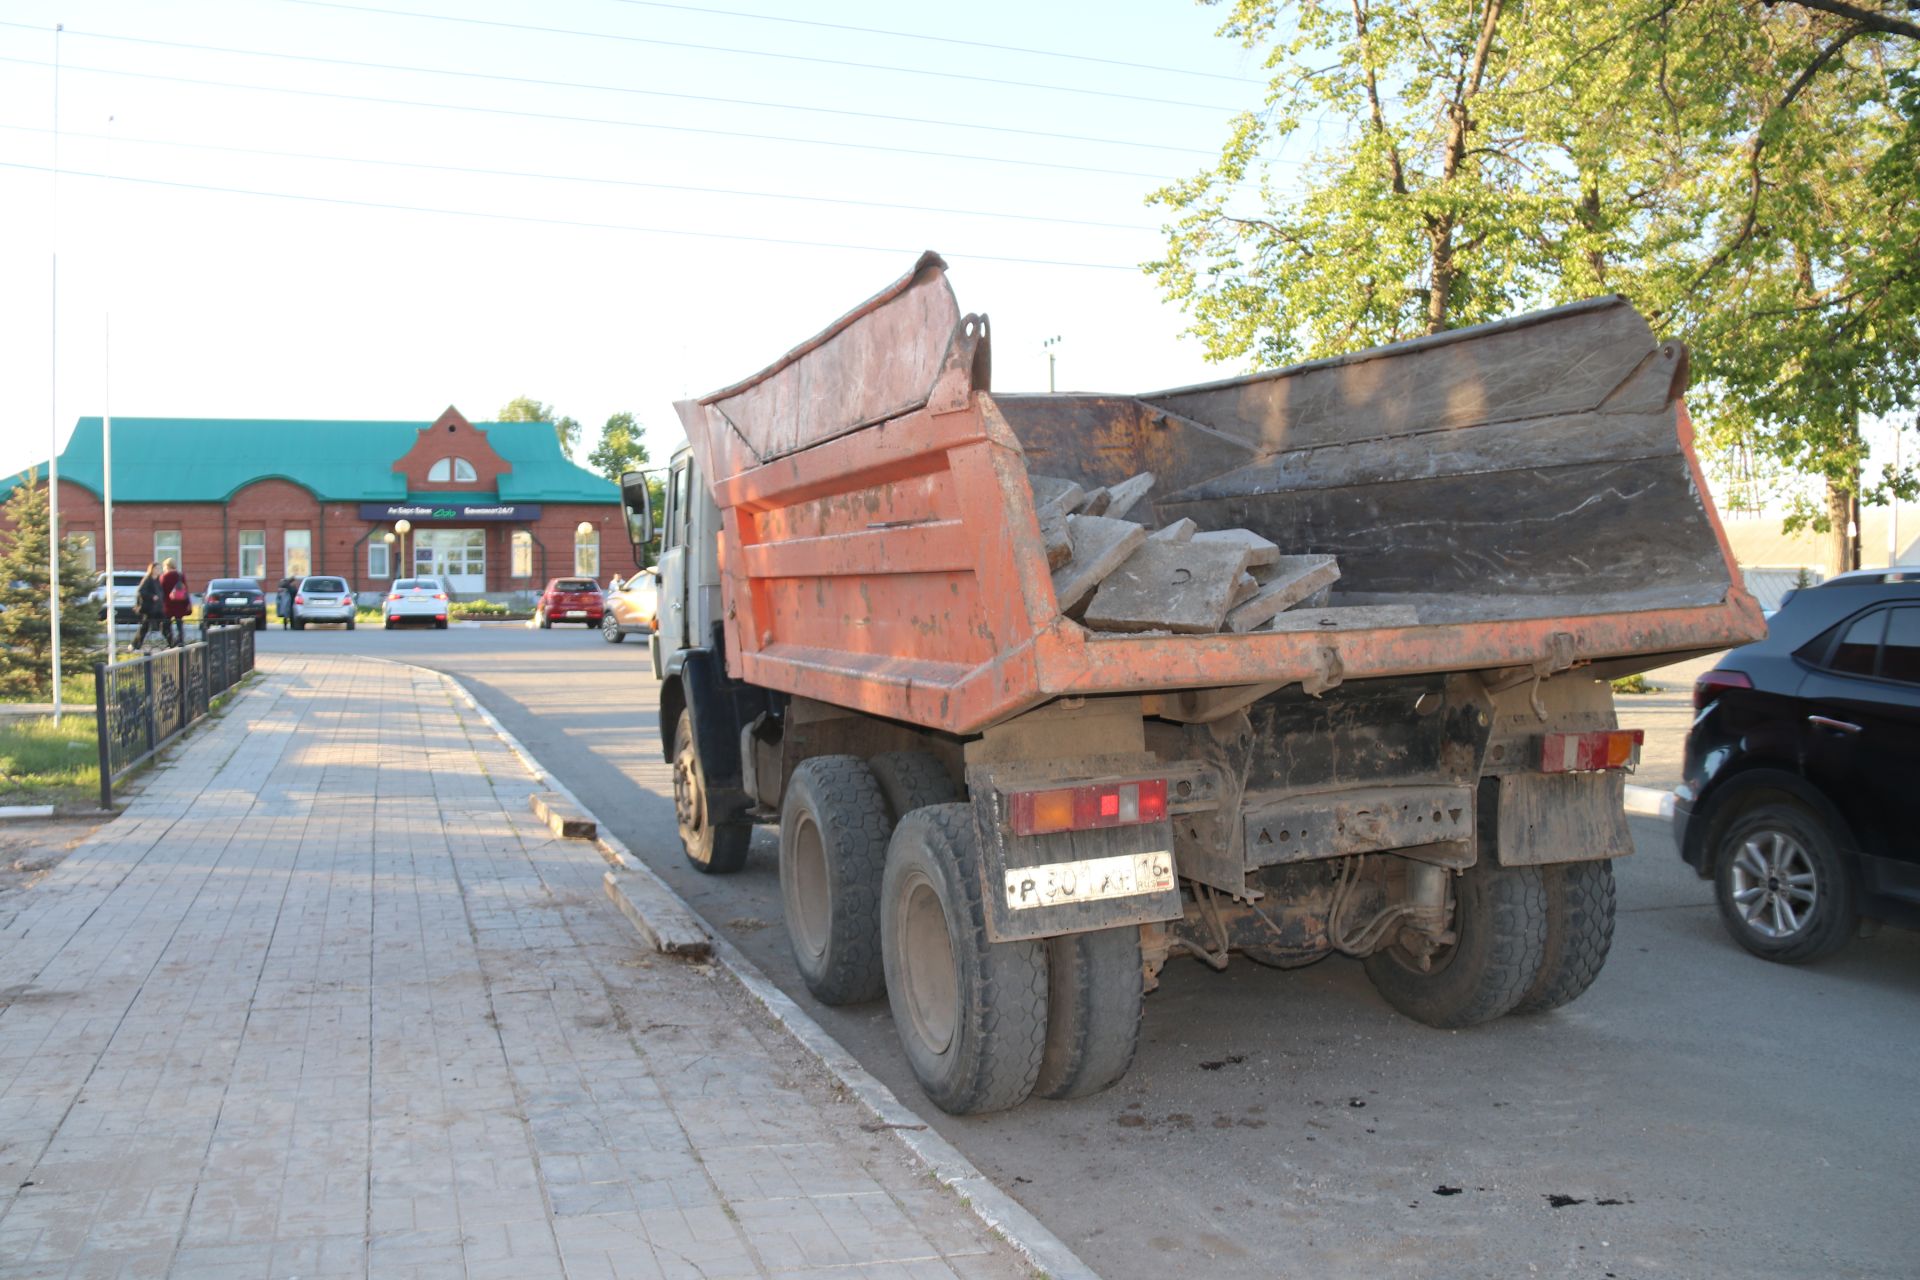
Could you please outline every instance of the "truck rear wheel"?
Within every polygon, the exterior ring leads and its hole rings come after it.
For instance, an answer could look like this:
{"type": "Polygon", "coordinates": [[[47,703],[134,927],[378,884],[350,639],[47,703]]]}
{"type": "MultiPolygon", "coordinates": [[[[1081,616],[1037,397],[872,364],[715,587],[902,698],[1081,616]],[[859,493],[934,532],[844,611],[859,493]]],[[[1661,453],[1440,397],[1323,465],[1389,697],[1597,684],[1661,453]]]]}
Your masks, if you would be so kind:
{"type": "Polygon", "coordinates": [[[912,810],[930,805],[955,802],[964,798],[948,772],[934,756],[926,752],[903,751],[878,754],[867,761],[884,797],[893,820],[897,822],[912,810]]]}
{"type": "Polygon", "coordinates": [[[845,1005],[877,999],[883,994],[885,981],[880,952],[879,892],[892,825],[880,787],[866,763],[855,756],[815,756],[799,763],[787,786],[781,810],[779,871],[787,929],[796,964],[809,990],[826,1005],[845,1005]]]}
{"type": "Polygon", "coordinates": [[[1137,1049],[1143,1002],[1143,970],[1138,926],[1127,926],[1054,937],[1048,941],[1049,988],[1046,1044],[1034,1093],[1050,1099],[1080,1098],[1099,1092],[1118,1082],[1129,1069],[1137,1049]]]}
{"type": "Polygon", "coordinates": [[[1364,962],[1366,973],[1381,996],[1398,1011],[1430,1026],[1451,1030],[1485,1023],[1512,1010],[1529,991],[1540,970],[1547,934],[1547,904],[1542,875],[1538,867],[1501,867],[1484,860],[1454,879],[1455,907],[1452,924],[1455,940],[1432,955],[1429,967],[1423,970],[1412,953],[1395,944],[1369,955],[1364,962]]]}
{"type": "Polygon", "coordinates": [[[731,874],[741,869],[748,855],[752,833],[751,823],[715,822],[710,811],[708,789],[694,739],[691,712],[683,708],[675,725],[673,761],[674,802],[680,837],[689,863],[697,870],[709,874],[731,874]]]}
{"type": "Polygon", "coordinates": [[[1546,936],[1540,972],[1512,1012],[1516,1014],[1542,1013],[1564,1006],[1583,994],[1598,976],[1605,963],[1614,931],[1616,895],[1610,860],[1548,865],[1542,869],[1546,901],[1546,936]]]}
{"type": "Polygon", "coordinates": [[[1038,1077],[1047,1040],[1048,962],[1046,945],[1039,940],[989,943],[981,894],[980,861],[972,811],[965,804],[943,804],[912,810],[897,826],[889,846],[881,895],[881,932],[887,989],[896,1028],[915,1076],[934,1103],[951,1114],[973,1114],[1010,1108],[1028,1098],[1038,1077]]]}

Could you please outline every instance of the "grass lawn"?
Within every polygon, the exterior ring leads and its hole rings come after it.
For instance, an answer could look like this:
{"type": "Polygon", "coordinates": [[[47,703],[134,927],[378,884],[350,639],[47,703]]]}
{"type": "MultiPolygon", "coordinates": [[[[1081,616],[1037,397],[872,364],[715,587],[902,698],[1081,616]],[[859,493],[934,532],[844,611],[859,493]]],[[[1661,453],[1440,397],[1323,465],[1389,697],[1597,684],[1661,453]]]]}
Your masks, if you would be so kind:
{"type": "Polygon", "coordinates": [[[0,805],[56,804],[67,805],[97,805],[99,792],[96,727],[92,713],[65,715],[57,727],[50,717],[0,720],[0,805]]]}

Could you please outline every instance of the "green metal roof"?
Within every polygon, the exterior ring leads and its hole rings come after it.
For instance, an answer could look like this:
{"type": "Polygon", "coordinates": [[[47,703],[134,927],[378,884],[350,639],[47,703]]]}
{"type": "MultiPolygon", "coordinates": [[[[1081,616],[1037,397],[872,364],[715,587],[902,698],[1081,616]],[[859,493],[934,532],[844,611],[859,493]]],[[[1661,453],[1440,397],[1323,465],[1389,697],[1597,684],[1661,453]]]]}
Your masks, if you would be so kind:
{"type": "MultiPolygon", "coordinates": [[[[408,498],[404,476],[391,469],[432,422],[153,418],[113,418],[114,502],[223,502],[246,484],[275,477],[303,485],[325,501],[400,502],[408,498]]],[[[551,423],[473,423],[512,469],[499,477],[498,501],[611,503],[619,500],[615,484],[564,457],[551,423]]],[[[101,417],[81,417],[59,460],[60,477],[102,494],[101,417]]],[[[439,501],[466,495],[442,492],[439,501]]],[[[490,491],[474,490],[473,498],[486,498],[490,491]]]]}

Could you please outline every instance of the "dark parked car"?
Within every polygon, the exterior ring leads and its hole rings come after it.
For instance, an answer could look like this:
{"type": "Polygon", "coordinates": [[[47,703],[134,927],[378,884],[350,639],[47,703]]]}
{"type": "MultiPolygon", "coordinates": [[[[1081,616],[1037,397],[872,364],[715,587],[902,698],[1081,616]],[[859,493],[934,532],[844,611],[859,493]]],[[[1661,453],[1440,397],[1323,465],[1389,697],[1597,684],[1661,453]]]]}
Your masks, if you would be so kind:
{"type": "Polygon", "coordinates": [[[1885,575],[1841,579],[1793,593],[1771,620],[1768,639],[1729,652],[1694,685],[1695,721],[1687,739],[1684,780],[1676,794],[1675,823],[1682,856],[1701,876],[1713,878],[1722,919],[1737,942],[1766,959],[1800,963],[1830,953],[1854,935],[1860,917],[1920,928],[1920,663],[1920,581],[1892,581],[1885,575]]]}
{"type": "Polygon", "coordinates": [[[265,630],[267,623],[267,601],[260,584],[251,578],[223,578],[210,581],[204,592],[202,612],[202,633],[212,626],[251,622],[256,630],[265,630]]]}

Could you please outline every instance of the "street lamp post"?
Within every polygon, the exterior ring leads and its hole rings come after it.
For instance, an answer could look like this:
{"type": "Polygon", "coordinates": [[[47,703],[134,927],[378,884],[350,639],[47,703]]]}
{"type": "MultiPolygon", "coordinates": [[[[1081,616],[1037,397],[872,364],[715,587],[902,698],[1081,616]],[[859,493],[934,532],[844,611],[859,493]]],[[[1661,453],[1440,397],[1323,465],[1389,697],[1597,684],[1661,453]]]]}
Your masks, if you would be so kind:
{"type": "Polygon", "coordinates": [[[1055,389],[1055,365],[1056,353],[1055,349],[1062,341],[1062,337],[1058,335],[1043,340],[1042,345],[1047,354],[1049,383],[1049,393],[1053,393],[1055,389]]]}
{"type": "MultiPolygon", "coordinates": [[[[399,535],[399,547],[402,565],[404,569],[402,576],[413,577],[411,564],[407,560],[406,534],[413,528],[409,520],[402,518],[394,523],[394,532],[399,535]]],[[[394,566],[389,565],[391,573],[394,566]]]]}

